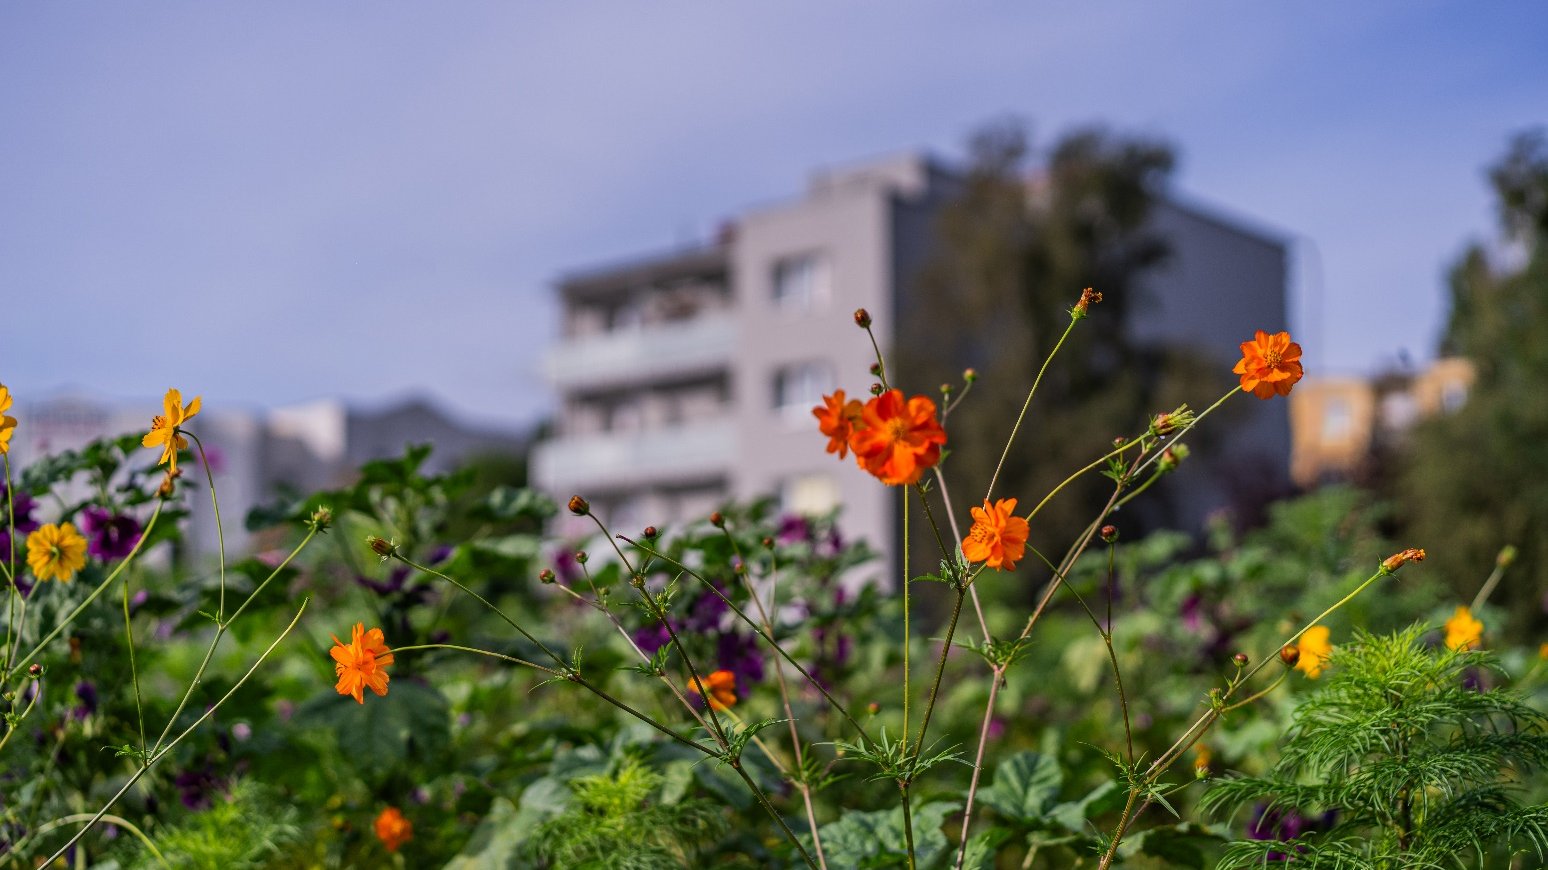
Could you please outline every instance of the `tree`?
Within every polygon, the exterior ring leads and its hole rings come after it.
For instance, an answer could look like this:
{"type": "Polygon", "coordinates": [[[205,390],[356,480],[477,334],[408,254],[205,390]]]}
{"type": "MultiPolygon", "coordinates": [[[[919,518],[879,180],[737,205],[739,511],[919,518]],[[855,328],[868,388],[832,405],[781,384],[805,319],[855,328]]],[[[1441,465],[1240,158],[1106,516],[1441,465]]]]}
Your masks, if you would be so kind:
{"type": "Polygon", "coordinates": [[[1540,131],[1518,135],[1489,175],[1498,200],[1503,235],[1513,250],[1509,258],[1494,257],[1477,244],[1469,248],[1451,271],[1451,314],[1441,350],[1470,358],[1478,374],[1468,401],[1459,412],[1429,420],[1417,427],[1396,485],[1408,537],[1424,544],[1463,601],[1470,598],[1493,566],[1496,553],[1507,543],[1518,547],[1519,559],[1495,601],[1516,613],[1532,615],[1526,630],[1543,625],[1542,597],[1548,590],[1548,454],[1542,447],[1548,440],[1548,235],[1548,139],[1540,131]],[[1501,265],[1501,259],[1514,260],[1518,265],[1501,265]]]}
{"type": "MultiPolygon", "coordinates": [[[[1078,130],[1059,139],[1038,171],[1029,173],[1029,140],[1020,125],[1001,124],[979,131],[970,141],[971,162],[956,195],[940,212],[935,247],[906,306],[897,355],[906,385],[923,392],[943,383],[959,384],[964,367],[974,367],[978,377],[960,414],[972,424],[952,427],[947,469],[958,511],[982,498],[1039,367],[1069,323],[1066,313],[1087,286],[1105,295],[1072,334],[1039,386],[1036,400],[995,485],[995,497],[1019,497],[1025,510],[1066,476],[1109,449],[1113,436],[1137,431],[1149,415],[1224,387],[1221,372],[1206,372],[1184,352],[1138,347],[1127,339],[1124,325],[1143,272],[1165,260],[1168,245],[1146,225],[1153,204],[1162,193],[1175,161],[1167,143],[1117,135],[1099,128],[1078,130]]],[[[1061,550],[1090,520],[1105,498],[1109,482],[1093,474],[1084,478],[1038,515],[1031,537],[1035,547],[1061,550]]]]}

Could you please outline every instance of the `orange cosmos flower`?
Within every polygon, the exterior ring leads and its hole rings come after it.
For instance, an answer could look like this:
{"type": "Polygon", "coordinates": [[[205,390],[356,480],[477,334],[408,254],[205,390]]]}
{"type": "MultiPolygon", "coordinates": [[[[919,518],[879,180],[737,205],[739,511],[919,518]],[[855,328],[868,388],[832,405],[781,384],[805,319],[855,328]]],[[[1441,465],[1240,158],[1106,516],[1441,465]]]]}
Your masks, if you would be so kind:
{"type": "Polygon", "coordinates": [[[857,399],[846,400],[844,391],[841,389],[828,396],[823,397],[824,406],[813,407],[812,413],[818,419],[820,432],[830,438],[826,450],[830,453],[838,453],[840,459],[846,458],[849,448],[849,442],[855,430],[862,425],[862,403],[857,399]]]}
{"type": "Polygon", "coordinates": [[[26,540],[28,565],[40,582],[53,578],[67,583],[86,565],[87,543],[71,523],[43,525],[28,535],[26,540]]]}
{"type": "Polygon", "coordinates": [[[1324,669],[1333,647],[1329,641],[1330,631],[1327,627],[1318,625],[1309,629],[1302,634],[1296,647],[1299,653],[1299,657],[1295,667],[1303,672],[1310,678],[1316,679],[1324,669]]]}
{"type": "Polygon", "coordinates": [[[353,627],[351,643],[346,644],[332,636],[336,646],[329,651],[334,660],[338,681],[335,687],[339,694],[351,696],[363,705],[363,688],[369,688],[379,696],[386,696],[389,678],[385,668],[394,663],[394,656],[385,643],[384,636],[380,628],[372,628],[368,633],[360,622],[353,627]]]}
{"type": "Polygon", "coordinates": [[[413,837],[413,825],[396,807],[388,806],[374,820],[374,832],[388,852],[396,852],[398,848],[413,837]]]}
{"type": "Polygon", "coordinates": [[[1466,650],[1476,648],[1482,637],[1484,625],[1472,615],[1470,609],[1465,606],[1459,606],[1452,617],[1448,619],[1444,625],[1445,633],[1445,645],[1452,650],[1466,650]]]}
{"type": "Polygon", "coordinates": [[[946,442],[946,434],[937,421],[935,403],[927,397],[917,396],[905,401],[901,390],[893,389],[869,400],[863,408],[861,421],[864,427],[853,432],[850,441],[860,466],[888,485],[909,485],[917,482],[925,470],[939,462],[941,448],[946,442]]]}
{"type": "MultiPolygon", "coordinates": [[[[735,693],[735,676],[730,670],[717,670],[706,677],[704,683],[709,688],[707,701],[711,708],[717,710],[725,710],[736,704],[738,699],[735,693]]],[[[688,688],[692,693],[703,696],[706,692],[697,680],[691,679],[688,688]]]]}
{"type": "Polygon", "coordinates": [[[9,443],[17,423],[17,419],[3,413],[11,407],[13,400],[7,387],[0,383],[0,454],[5,454],[9,452],[9,443]]]}
{"type": "Polygon", "coordinates": [[[1288,332],[1283,331],[1272,335],[1258,329],[1254,339],[1239,345],[1244,358],[1234,366],[1233,372],[1240,375],[1242,389],[1264,400],[1276,395],[1287,395],[1304,374],[1300,360],[1302,353],[1300,345],[1291,341],[1288,332]]]}
{"type": "Polygon", "coordinates": [[[1016,561],[1023,557],[1029,532],[1029,525],[1026,519],[1014,515],[1017,499],[999,499],[993,505],[986,499],[982,508],[975,507],[971,509],[974,522],[969,534],[962,542],[963,556],[971,562],[984,562],[991,568],[1012,570],[1016,561]]]}
{"type": "Polygon", "coordinates": [[[163,450],[158,465],[170,463],[170,472],[175,474],[177,470],[177,453],[188,446],[187,440],[179,432],[180,427],[199,413],[202,397],[196,397],[184,407],[181,402],[181,393],[176,389],[169,389],[164,396],[164,414],[154,417],[151,430],[142,438],[142,446],[149,448],[160,446],[163,450]]]}

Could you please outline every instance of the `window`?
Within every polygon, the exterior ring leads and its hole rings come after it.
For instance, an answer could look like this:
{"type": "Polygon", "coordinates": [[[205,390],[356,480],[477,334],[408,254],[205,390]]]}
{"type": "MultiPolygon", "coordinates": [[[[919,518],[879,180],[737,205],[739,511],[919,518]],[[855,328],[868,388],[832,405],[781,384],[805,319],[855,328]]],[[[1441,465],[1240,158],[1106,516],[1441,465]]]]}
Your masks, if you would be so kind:
{"type": "Polygon", "coordinates": [[[775,263],[773,274],[773,297],[778,305],[795,310],[808,310],[826,302],[829,295],[829,270],[825,258],[815,254],[805,254],[781,259],[775,263]]]}
{"type": "Polygon", "coordinates": [[[1322,425],[1322,441],[1331,442],[1341,441],[1349,437],[1352,424],[1352,410],[1347,399],[1338,396],[1328,397],[1324,410],[1322,425]]]}
{"type": "Polygon", "coordinates": [[[780,490],[781,511],[803,515],[822,515],[827,513],[839,504],[839,493],[837,483],[826,474],[812,474],[792,478],[784,482],[780,490]]]}
{"type": "Polygon", "coordinates": [[[822,396],[832,390],[833,376],[831,367],[825,362],[803,362],[782,367],[774,373],[773,406],[776,411],[805,421],[811,408],[821,403],[822,396]]]}

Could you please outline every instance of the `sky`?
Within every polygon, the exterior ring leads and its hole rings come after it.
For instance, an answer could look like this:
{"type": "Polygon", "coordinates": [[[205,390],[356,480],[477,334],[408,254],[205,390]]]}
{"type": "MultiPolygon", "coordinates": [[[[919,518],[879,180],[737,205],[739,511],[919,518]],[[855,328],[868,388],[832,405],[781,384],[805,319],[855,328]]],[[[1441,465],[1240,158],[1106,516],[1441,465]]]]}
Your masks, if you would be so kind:
{"type": "Polygon", "coordinates": [[[1406,356],[1428,359],[1445,316],[1445,269],[1468,242],[1491,239],[1497,225],[1484,171],[1515,132],[1548,122],[1548,6],[1536,2],[1162,3],[563,2],[7,3],[0,10],[0,378],[21,401],[68,392],[157,404],[167,385],[205,396],[204,407],[270,407],[330,396],[372,405],[408,393],[429,394],[467,421],[528,425],[552,407],[540,363],[559,326],[552,283],[562,272],[693,241],[750,206],[799,194],[813,169],[912,148],[960,159],[967,135],[989,121],[1021,118],[1043,146],[1079,124],[1168,139],[1179,150],[1178,194],[1294,239],[1291,323],[1313,372],[1370,374],[1406,356]]]}

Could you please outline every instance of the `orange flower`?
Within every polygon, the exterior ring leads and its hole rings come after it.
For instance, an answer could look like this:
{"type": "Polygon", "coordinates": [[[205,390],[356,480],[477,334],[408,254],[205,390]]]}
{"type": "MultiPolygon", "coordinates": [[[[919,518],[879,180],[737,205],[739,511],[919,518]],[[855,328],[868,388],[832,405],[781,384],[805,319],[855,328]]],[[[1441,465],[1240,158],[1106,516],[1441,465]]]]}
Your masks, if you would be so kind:
{"type": "Polygon", "coordinates": [[[826,450],[830,453],[838,453],[840,459],[847,458],[851,436],[861,424],[863,404],[857,399],[845,400],[845,392],[841,389],[828,396],[823,397],[824,406],[813,407],[812,413],[818,419],[820,432],[830,438],[826,450]]]}
{"type": "Polygon", "coordinates": [[[1302,353],[1300,345],[1291,341],[1288,332],[1282,331],[1271,336],[1262,330],[1257,330],[1254,340],[1242,343],[1240,347],[1243,357],[1232,370],[1240,376],[1242,389],[1264,400],[1276,395],[1287,395],[1304,374],[1300,360],[1302,353]]]}
{"type": "MultiPolygon", "coordinates": [[[[738,699],[735,693],[735,676],[730,670],[716,670],[703,681],[708,687],[708,702],[711,708],[717,710],[725,710],[736,704],[738,699]]],[[[698,696],[706,693],[697,680],[691,678],[688,689],[698,696]]]]}
{"type": "Polygon", "coordinates": [[[413,825],[396,807],[388,806],[374,820],[374,832],[388,852],[396,852],[401,845],[413,838],[413,825]]]}
{"type": "Polygon", "coordinates": [[[917,396],[905,401],[901,391],[893,389],[869,400],[862,410],[862,428],[852,433],[850,444],[861,467],[888,485],[909,485],[917,482],[925,470],[939,462],[941,448],[946,442],[946,434],[937,421],[935,403],[927,397],[917,396]]]}
{"type": "Polygon", "coordinates": [[[1029,532],[1028,520],[1014,515],[1017,499],[999,499],[992,506],[986,498],[983,508],[973,507],[971,511],[974,522],[969,534],[962,542],[963,555],[971,562],[984,562],[991,568],[1012,570],[1016,561],[1023,557],[1029,532]]]}
{"type": "Polygon", "coordinates": [[[363,705],[363,688],[369,688],[379,696],[386,696],[389,678],[385,668],[394,663],[394,656],[385,643],[384,636],[380,628],[372,628],[368,633],[360,622],[353,627],[351,643],[346,644],[332,636],[336,646],[329,651],[334,660],[338,681],[335,687],[339,694],[351,696],[363,705]]]}
{"type": "Polygon", "coordinates": [[[1319,625],[1310,628],[1302,634],[1296,647],[1299,653],[1299,658],[1295,666],[1310,678],[1316,679],[1325,668],[1327,660],[1332,652],[1333,647],[1329,641],[1330,631],[1327,627],[1319,625]]]}
{"type": "Polygon", "coordinates": [[[142,438],[142,446],[149,448],[162,447],[162,454],[157,465],[169,464],[170,471],[175,474],[177,470],[177,452],[188,447],[188,441],[180,434],[181,426],[199,413],[202,397],[196,397],[186,405],[181,404],[181,392],[172,387],[164,396],[164,414],[153,417],[152,429],[142,438]]]}
{"type": "Polygon", "coordinates": [[[1444,623],[1445,645],[1452,650],[1466,650],[1476,648],[1482,637],[1484,625],[1472,615],[1470,609],[1465,606],[1459,606],[1452,617],[1444,623]]]}

